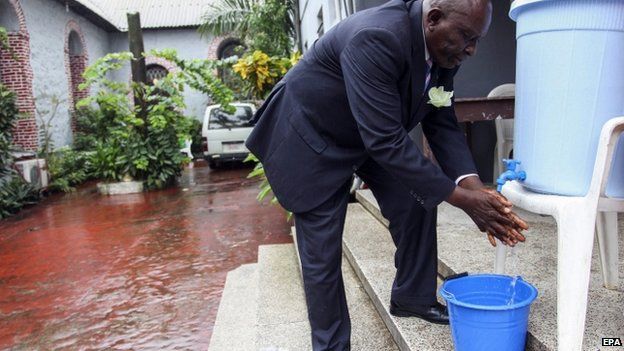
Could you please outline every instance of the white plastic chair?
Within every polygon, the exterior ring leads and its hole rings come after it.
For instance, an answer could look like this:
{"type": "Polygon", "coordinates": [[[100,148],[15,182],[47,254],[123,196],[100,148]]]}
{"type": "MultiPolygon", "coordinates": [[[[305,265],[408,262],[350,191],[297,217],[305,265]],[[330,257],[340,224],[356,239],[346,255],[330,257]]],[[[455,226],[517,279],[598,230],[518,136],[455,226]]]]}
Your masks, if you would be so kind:
{"type": "MultiPolygon", "coordinates": [[[[503,186],[502,193],[515,205],[531,212],[554,216],[558,227],[557,311],[558,341],[558,349],[564,351],[576,351],[582,348],[593,245],[595,222],[598,230],[597,235],[605,287],[614,289],[618,284],[618,241],[617,212],[624,212],[624,198],[609,198],[605,196],[605,190],[612,164],[614,151],[619,137],[624,131],[624,117],[610,119],[604,126],[600,136],[591,184],[588,193],[583,197],[548,195],[535,193],[525,190],[516,180],[503,186]]],[[[495,272],[503,273],[506,251],[503,245],[498,245],[495,272]]]]}
{"type": "MultiPolygon", "coordinates": [[[[513,119],[504,119],[499,115],[495,120],[496,135],[497,139],[494,154],[493,173],[494,171],[493,179],[496,179],[501,173],[505,171],[502,161],[504,159],[508,159],[513,147],[513,135],[514,131],[513,127],[514,123],[513,119]]],[[[507,83],[496,87],[488,94],[487,98],[500,97],[515,97],[515,84],[511,83],[507,83]]]]}
{"type": "Polygon", "coordinates": [[[186,153],[188,157],[189,157],[192,161],[193,157],[191,150],[192,141],[191,139],[187,139],[186,141],[185,139],[185,147],[180,149],[181,154],[182,153],[186,153]]]}

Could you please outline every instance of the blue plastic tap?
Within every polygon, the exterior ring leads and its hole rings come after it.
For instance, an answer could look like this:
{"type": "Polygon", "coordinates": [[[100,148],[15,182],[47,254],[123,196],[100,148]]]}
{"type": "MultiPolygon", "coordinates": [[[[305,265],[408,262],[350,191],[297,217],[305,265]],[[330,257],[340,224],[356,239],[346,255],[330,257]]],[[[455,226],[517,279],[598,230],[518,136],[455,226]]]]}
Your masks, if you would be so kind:
{"type": "Polygon", "coordinates": [[[524,181],[526,178],[526,172],[522,171],[516,172],[516,166],[522,162],[516,160],[510,159],[502,159],[503,163],[505,163],[507,170],[500,175],[496,181],[497,185],[497,191],[501,192],[504,184],[508,181],[513,180],[517,180],[524,181]]]}

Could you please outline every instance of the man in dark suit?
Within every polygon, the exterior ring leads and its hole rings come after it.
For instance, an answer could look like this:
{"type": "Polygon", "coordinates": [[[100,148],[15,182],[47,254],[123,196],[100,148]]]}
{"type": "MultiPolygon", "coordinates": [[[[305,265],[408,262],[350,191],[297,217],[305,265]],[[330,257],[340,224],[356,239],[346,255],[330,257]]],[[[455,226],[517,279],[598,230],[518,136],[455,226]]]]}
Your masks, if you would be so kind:
{"type": "Polygon", "coordinates": [[[436,323],[448,323],[447,309],[436,301],[437,248],[436,243],[436,206],[444,200],[468,213],[480,229],[512,245],[522,238],[508,201],[495,193],[486,191],[479,179],[463,134],[457,123],[451,101],[437,108],[428,102],[430,87],[443,87],[446,92],[453,91],[453,77],[460,62],[475,53],[477,42],[487,31],[491,18],[491,3],[487,0],[392,0],[384,5],[359,12],[342,21],[320,38],[293,69],[277,84],[255,117],[257,123],[246,144],[263,164],[268,179],[281,205],[294,213],[314,350],[345,350],[350,348],[350,323],[341,272],[341,240],[347,205],[349,182],[354,171],[368,184],[378,201],[383,215],[389,220],[389,229],[396,247],[395,264],[397,271],[392,288],[390,312],[398,316],[414,316],[436,323]],[[408,136],[408,131],[420,123],[440,166],[425,158],[417,146],[408,136]]]}

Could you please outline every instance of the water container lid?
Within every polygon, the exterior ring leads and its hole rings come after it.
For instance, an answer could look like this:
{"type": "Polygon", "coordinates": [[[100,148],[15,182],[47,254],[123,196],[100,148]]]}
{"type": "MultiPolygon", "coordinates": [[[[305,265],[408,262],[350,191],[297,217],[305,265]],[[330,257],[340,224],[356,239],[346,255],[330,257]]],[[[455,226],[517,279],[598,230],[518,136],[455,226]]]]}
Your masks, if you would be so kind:
{"type": "Polygon", "coordinates": [[[511,5],[510,9],[509,16],[512,20],[516,21],[520,10],[522,7],[536,3],[548,1],[553,1],[551,0],[514,0],[511,5]]]}

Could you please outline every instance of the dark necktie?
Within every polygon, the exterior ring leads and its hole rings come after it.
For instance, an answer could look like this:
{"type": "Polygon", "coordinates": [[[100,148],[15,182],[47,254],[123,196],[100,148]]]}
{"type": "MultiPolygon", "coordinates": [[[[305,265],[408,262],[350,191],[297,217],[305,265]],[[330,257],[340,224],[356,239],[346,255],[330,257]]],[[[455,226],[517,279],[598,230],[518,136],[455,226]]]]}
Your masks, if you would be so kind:
{"type": "Polygon", "coordinates": [[[425,83],[425,93],[426,93],[428,85],[429,85],[431,79],[431,75],[432,61],[430,57],[427,61],[426,59],[426,67],[427,71],[425,83]]]}

